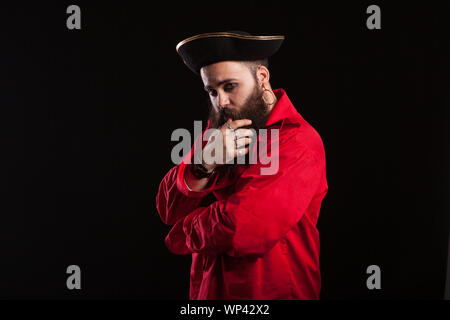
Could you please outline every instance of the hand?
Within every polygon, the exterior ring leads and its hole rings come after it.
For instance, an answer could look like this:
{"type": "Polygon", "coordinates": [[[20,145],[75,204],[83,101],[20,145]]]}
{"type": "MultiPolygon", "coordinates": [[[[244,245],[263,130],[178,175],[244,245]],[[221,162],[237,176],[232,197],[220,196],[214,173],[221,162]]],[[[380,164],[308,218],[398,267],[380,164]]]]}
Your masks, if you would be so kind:
{"type": "Polygon", "coordinates": [[[255,134],[254,130],[246,129],[240,127],[251,125],[251,120],[247,119],[233,120],[229,119],[226,123],[219,128],[221,134],[213,135],[212,134],[203,150],[203,165],[210,171],[219,166],[229,162],[238,156],[243,156],[249,152],[249,145],[255,134]],[[222,144],[223,152],[222,150],[223,159],[217,163],[214,160],[215,152],[220,146],[218,139],[222,139],[222,144]],[[209,159],[205,155],[211,155],[213,159],[209,159]]]}

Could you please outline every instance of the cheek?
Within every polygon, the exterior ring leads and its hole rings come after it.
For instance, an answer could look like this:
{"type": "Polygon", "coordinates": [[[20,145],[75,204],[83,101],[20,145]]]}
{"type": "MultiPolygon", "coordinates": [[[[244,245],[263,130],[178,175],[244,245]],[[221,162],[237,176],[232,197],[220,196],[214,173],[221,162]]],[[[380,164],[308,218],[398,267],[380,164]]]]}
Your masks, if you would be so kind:
{"type": "Polygon", "coordinates": [[[253,88],[241,88],[235,98],[236,104],[238,104],[240,106],[244,105],[247,101],[250,96],[251,96],[253,88]]]}
{"type": "Polygon", "coordinates": [[[217,111],[218,109],[218,102],[216,98],[212,96],[209,96],[209,100],[211,105],[213,109],[217,111]]]}
{"type": "Polygon", "coordinates": [[[216,113],[220,112],[219,104],[218,99],[212,98],[211,99],[211,104],[214,111],[216,113]]]}

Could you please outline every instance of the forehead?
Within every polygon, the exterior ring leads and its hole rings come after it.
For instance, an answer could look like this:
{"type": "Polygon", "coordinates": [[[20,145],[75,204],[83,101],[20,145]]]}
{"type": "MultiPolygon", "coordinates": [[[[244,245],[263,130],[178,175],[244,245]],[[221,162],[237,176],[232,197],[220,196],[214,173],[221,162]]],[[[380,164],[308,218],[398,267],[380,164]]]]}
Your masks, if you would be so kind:
{"type": "Polygon", "coordinates": [[[213,85],[227,79],[233,78],[234,79],[244,79],[250,74],[248,68],[244,64],[237,61],[222,61],[217,63],[216,63],[203,67],[200,71],[203,82],[207,84],[213,85]]]}

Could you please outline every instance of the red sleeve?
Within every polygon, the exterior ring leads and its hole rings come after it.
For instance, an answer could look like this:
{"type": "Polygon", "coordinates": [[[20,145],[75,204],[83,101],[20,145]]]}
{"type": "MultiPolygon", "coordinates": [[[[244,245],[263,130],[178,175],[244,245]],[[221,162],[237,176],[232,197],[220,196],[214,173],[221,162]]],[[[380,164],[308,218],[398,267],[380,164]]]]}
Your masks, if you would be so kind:
{"type": "MultiPolygon", "coordinates": [[[[199,207],[204,197],[211,193],[215,186],[219,175],[215,175],[213,176],[205,189],[201,191],[193,191],[189,190],[184,181],[184,175],[185,171],[188,167],[188,162],[192,163],[193,153],[193,146],[189,153],[180,164],[170,169],[161,182],[159,188],[156,198],[156,206],[162,221],[169,225],[173,225],[180,219],[184,217],[195,209],[199,207]]],[[[203,135],[208,128],[196,139],[202,139],[203,135]]],[[[202,141],[202,145],[206,144],[206,141],[202,141]]]]}
{"type": "Polygon", "coordinates": [[[325,168],[312,151],[304,147],[296,135],[285,139],[280,139],[280,145],[277,152],[279,157],[279,169],[277,173],[272,175],[262,175],[260,169],[271,165],[254,164],[247,169],[236,183],[236,192],[227,199],[214,202],[207,207],[199,207],[182,219],[178,221],[167,237],[166,244],[173,253],[183,253],[196,252],[208,254],[216,254],[225,253],[232,256],[256,255],[261,256],[270,249],[301,219],[318,190],[325,168]]]}

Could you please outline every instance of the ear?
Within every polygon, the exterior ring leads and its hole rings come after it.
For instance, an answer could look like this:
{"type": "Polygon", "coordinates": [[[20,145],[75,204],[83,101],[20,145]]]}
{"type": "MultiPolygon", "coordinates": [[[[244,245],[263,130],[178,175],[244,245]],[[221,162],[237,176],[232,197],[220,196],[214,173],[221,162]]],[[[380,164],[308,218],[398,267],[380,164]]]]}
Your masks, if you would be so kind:
{"type": "Polygon", "coordinates": [[[263,65],[259,65],[257,69],[257,77],[259,84],[264,85],[268,84],[269,82],[270,77],[270,73],[268,69],[264,66],[263,65]]]}

